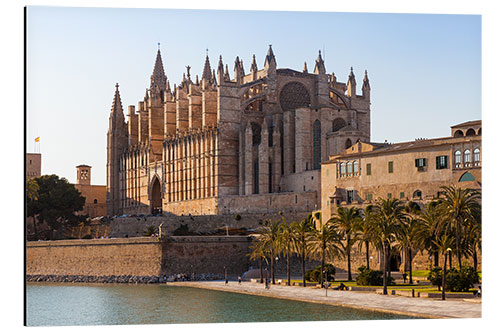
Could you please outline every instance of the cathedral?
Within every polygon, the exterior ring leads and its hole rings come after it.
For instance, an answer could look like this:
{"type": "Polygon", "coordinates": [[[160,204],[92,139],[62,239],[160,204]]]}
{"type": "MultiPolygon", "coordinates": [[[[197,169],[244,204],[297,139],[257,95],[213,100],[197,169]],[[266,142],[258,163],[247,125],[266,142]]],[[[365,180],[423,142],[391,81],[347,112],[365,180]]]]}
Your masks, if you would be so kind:
{"type": "Polygon", "coordinates": [[[358,141],[370,142],[370,86],[366,70],[359,95],[352,67],[346,83],[337,81],[335,74],[327,74],[321,52],[317,55],[313,72],[309,73],[306,62],[302,71],[278,67],[273,50],[270,45],[261,70],[254,56],[248,73],[244,68],[243,61],[236,57],[233,77],[220,56],[216,70],[212,68],[207,54],[201,78],[192,76],[189,65],[180,83],[172,86],[167,78],[160,51],[158,50],[151,79],[143,100],[136,106],[128,106],[126,122],[117,83],[112,105],[107,136],[107,172],[106,199],[108,215],[163,213],[178,215],[214,215],[302,210],[309,211],[320,208],[320,164],[358,141]]]}

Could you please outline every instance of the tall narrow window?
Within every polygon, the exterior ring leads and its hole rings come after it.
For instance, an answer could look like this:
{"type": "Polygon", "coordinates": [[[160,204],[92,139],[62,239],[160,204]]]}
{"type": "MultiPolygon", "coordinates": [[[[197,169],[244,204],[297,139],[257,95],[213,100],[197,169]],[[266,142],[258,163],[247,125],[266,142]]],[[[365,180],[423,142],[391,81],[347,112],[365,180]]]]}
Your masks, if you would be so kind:
{"type": "Polygon", "coordinates": [[[347,175],[351,175],[352,173],[352,162],[348,162],[347,165],[347,175]]]}
{"type": "Polygon", "coordinates": [[[471,153],[469,149],[468,149],[464,151],[464,160],[465,166],[470,166],[471,158],[471,153]]]}
{"type": "Polygon", "coordinates": [[[319,120],[316,120],[313,125],[313,169],[318,169],[320,168],[321,158],[321,124],[319,120]]]}
{"type": "Polygon", "coordinates": [[[354,175],[358,175],[359,173],[359,163],[358,161],[354,161],[353,164],[353,169],[354,175]]]}
{"type": "Polygon", "coordinates": [[[448,168],[447,163],[447,157],[449,156],[436,156],[436,169],[444,169],[448,168]]]}
{"type": "Polygon", "coordinates": [[[371,175],[371,170],[372,172],[371,167],[371,163],[367,163],[366,166],[366,175],[371,175]]]}
{"type": "Polygon", "coordinates": [[[253,183],[254,190],[254,194],[258,194],[259,192],[259,164],[257,160],[255,163],[254,161],[254,185],[253,183]]]}
{"type": "Polygon", "coordinates": [[[474,165],[478,166],[479,165],[480,165],[481,158],[480,155],[480,150],[481,149],[477,148],[473,150],[474,165]]]}
{"type": "Polygon", "coordinates": [[[346,166],[344,162],[343,161],[340,165],[340,173],[341,177],[344,177],[346,173],[346,166]]]}
{"type": "Polygon", "coordinates": [[[269,188],[268,192],[271,193],[273,192],[273,186],[272,182],[273,176],[273,172],[272,163],[269,163],[268,166],[268,180],[269,188]]]}
{"type": "Polygon", "coordinates": [[[352,190],[347,190],[347,204],[351,204],[353,202],[354,196],[354,191],[352,190]]]}
{"type": "Polygon", "coordinates": [[[462,162],[462,156],[461,151],[457,150],[455,153],[455,167],[459,168],[462,162]]]}
{"type": "Polygon", "coordinates": [[[388,164],[388,173],[393,173],[393,161],[389,161],[388,164]]]}

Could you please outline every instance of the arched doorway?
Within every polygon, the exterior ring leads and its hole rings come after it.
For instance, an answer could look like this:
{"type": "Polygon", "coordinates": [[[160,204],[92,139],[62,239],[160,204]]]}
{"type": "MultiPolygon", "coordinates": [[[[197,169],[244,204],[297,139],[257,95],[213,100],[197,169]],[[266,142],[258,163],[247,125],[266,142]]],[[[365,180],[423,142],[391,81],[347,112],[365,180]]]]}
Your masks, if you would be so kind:
{"type": "Polygon", "coordinates": [[[158,178],[156,177],[155,176],[152,184],[151,195],[151,206],[150,204],[151,209],[151,213],[155,215],[161,212],[162,210],[162,203],[161,186],[158,178]]]}
{"type": "Polygon", "coordinates": [[[401,264],[401,257],[399,253],[392,253],[390,258],[389,265],[389,270],[392,272],[398,272],[401,264]]]}

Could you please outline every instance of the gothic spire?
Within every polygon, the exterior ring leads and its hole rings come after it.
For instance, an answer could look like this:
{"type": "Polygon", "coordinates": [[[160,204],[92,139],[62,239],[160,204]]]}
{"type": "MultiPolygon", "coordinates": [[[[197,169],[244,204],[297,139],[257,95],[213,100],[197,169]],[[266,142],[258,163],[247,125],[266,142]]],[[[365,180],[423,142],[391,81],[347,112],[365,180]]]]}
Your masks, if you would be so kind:
{"type": "Polygon", "coordinates": [[[368,88],[370,87],[369,82],[368,76],[367,74],[367,70],[365,70],[365,73],[363,81],[363,87],[367,86],[368,88]]]}
{"type": "Polygon", "coordinates": [[[203,70],[202,76],[202,80],[206,80],[209,81],[213,78],[211,78],[212,73],[209,59],[208,54],[207,54],[203,70]]]}
{"type": "Polygon", "coordinates": [[[117,82],[115,85],[115,92],[112,104],[111,112],[114,113],[123,113],[123,111],[121,99],[119,89],[119,85],[117,82]]]}
{"type": "Polygon", "coordinates": [[[304,73],[308,73],[307,62],[304,62],[303,74],[304,73]]]}
{"type": "Polygon", "coordinates": [[[353,67],[351,67],[350,72],[348,79],[350,82],[354,83],[355,86],[356,83],[355,76],[353,72],[353,67]]]}
{"type": "Polygon", "coordinates": [[[316,74],[325,74],[326,72],[324,62],[321,55],[321,50],[319,50],[318,57],[316,61],[314,72],[316,74]]]}
{"type": "Polygon", "coordinates": [[[160,49],[158,47],[158,50],[154,67],[153,72],[152,76],[151,74],[151,79],[150,90],[155,91],[156,89],[154,88],[159,88],[160,92],[161,91],[165,90],[166,86],[166,82],[167,78],[164,71],[160,49]]]}
{"type": "Polygon", "coordinates": [[[226,63],[225,67],[224,80],[229,81],[231,80],[230,77],[228,69],[228,65],[226,63]]]}
{"type": "Polygon", "coordinates": [[[275,56],[272,49],[272,45],[269,45],[268,53],[267,54],[265,59],[265,63],[264,66],[266,66],[266,64],[270,65],[273,61],[276,66],[276,61],[275,56]]]}
{"type": "Polygon", "coordinates": [[[257,72],[258,70],[258,66],[257,68],[255,53],[253,56],[251,67],[251,72],[257,72]]]}

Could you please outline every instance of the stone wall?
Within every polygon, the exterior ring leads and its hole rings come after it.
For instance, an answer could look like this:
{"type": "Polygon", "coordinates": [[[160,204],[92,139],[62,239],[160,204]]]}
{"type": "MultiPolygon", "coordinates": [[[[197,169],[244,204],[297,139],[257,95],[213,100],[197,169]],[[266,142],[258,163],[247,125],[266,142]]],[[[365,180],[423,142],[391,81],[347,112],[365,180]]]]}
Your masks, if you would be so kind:
{"type": "Polygon", "coordinates": [[[26,274],[31,275],[76,275],[99,276],[121,275],[152,276],[161,275],[161,244],[157,238],[142,238],[124,239],[69,240],[34,242],[28,242],[26,252],[26,274]]]}
{"type": "Polygon", "coordinates": [[[30,276],[60,276],[95,277],[112,276],[155,277],[179,273],[195,274],[207,273],[218,274],[222,277],[226,266],[228,274],[239,275],[246,271],[249,267],[247,254],[251,243],[250,237],[242,236],[216,237],[202,237],[196,236],[180,237],[169,237],[161,241],[156,237],[146,237],[111,239],[28,242],[26,252],[26,274],[30,276]]]}

